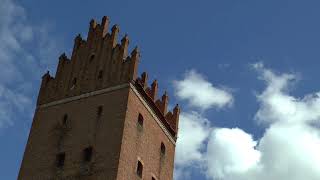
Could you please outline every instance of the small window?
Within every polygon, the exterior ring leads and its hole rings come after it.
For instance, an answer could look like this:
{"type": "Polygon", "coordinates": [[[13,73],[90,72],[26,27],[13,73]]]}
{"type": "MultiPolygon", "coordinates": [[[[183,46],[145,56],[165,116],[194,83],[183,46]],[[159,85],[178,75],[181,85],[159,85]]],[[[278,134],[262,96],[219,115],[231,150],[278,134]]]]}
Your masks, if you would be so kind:
{"type": "Polygon", "coordinates": [[[62,152],[58,154],[57,153],[56,160],[56,167],[61,168],[64,166],[65,160],[65,154],[66,153],[62,152]]]}
{"type": "Polygon", "coordinates": [[[143,116],[139,113],[138,120],[138,124],[141,126],[143,126],[143,122],[144,120],[143,116]]]}
{"type": "Polygon", "coordinates": [[[91,63],[94,59],[95,58],[95,54],[93,52],[90,56],[90,61],[91,63]]]}
{"type": "Polygon", "coordinates": [[[74,89],[77,83],[77,78],[73,78],[72,83],[72,85],[70,89],[72,89],[70,90],[74,89]]]}
{"type": "Polygon", "coordinates": [[[165,147],[164,143],[161,143],[161,155],[165,155],[166,151],[166,147],[165,147]]]}
{"type": "Polygon", "coordinates": [[[102,114],[103,110],[103,106],[99,106],[97,110],[97,115],[99,118],[102,114]]]}
{"type": "Polygon", "coordinates": [[[101,79],[103,78],[103,71],[101,69],[98,74],[98,79],[102,80],[101,79]]]}
{"type": "Polygon", "coordinates": [[[137,175],[141,178],[142,178],[143,170],[143,166],[141,162],[139,161],[138,160],[137,169],[137,175]]]}
{"type": "Polygon", "coordinates": [[[65,126],[67,125],[68,117],[68,115],[66,113],[63,117],[62,121],[62,125],[65,126]]]}
{"type": "Polygon", "coordinates": [[[72,82],[73,85],[76,85],[77,81],[77,78],[74,78],[72,82]]]}
{"type": "Polygon", "coordinates": [[[86,162],[90,162],[92,158],[92,153],[93,149],[90,145],[90,147],[85,148],[83,152],[83,161],[86,162]]]}

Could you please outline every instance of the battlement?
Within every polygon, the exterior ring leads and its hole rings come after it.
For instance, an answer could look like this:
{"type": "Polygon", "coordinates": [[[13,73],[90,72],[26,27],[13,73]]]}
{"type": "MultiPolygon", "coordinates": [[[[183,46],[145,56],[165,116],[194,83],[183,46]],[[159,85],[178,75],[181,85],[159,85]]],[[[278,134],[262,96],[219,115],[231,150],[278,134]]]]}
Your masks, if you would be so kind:
{"type": "Polygon", "coordinates": [[[59,58],[59,63],[57,68],[55,77],[52,77],[48,72],[43,76],[37,104],[43,104],[68,97],[74,96],[100,89],[135,80],[137,75],[137,67],[140,55],[138,48],[134,48],[129,57],[128,52],[129,39],[127,35],[122,38],[119,44],[117,40],[119,31],[118,25],[114,25],[111,29],[111,32],[108,32],[109,21],[108,17],[103,17],[100,25],[95,20],[91,20],[88,35],[86,40],[83,39],[80,34],[75,37],[73,51],[70,59],[63,53],[59,58]]]}
{"type": "Polygon", "coordinates": [[[109,27],[109,18],[104,16],[100,24],[93,20],[90,21],[88,35],[85,41],[80,34],[75,37],[73,51],[70,59],[64,52],[60,57],[55,76],[51,76],[49,72],[43,75],[37,105],[40,105],[70,97],[122,84],[127,83],[133,83],[139,91],[144,97],[173,136],[176,136],[180,110],[178,104],[172,111],[168,112],[168,104],[169,98],[166,92],[161,99],[157,99],[158,85],[156,79],[149,88],[147,81],[148,77],[147,73],[143,73],[141,77],[137,78],[137,71],[140,54],[137,47],[133,49],[128,56],[129,36],[125,35],[118,44],[119,25],[113,25],[110,32],[108,31],[109,27]]]}
{"type": "Polygon", "coordinates": [[[135,82],[136,82],[137,89],[141,91],[139,92],[144,95],[147,101],[151,107],[155,110],[157,114],[161,119],[165,126],[169,129],[172,134],[176,135],[178,128],[180,109],[179,105],[177,103],[176,105],[173,109],[173,110],[168,112],[168,109],[169,97],[166,91],[164,93],[161,97],[161,99],[158,99],[158,85],[157,80],[153,81],[150,87],[148,85],[148,74],[144,71],[141,76],[137,78],[135,82]]]}

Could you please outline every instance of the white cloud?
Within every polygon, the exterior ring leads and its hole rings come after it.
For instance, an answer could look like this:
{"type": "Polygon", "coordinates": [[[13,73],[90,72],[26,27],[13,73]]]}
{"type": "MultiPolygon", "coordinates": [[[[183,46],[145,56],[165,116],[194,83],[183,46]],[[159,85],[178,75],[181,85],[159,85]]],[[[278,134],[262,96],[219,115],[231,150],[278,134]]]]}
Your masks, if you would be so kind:
{"type": "Polygon", "coordinates": [[[178,137],[176,145],[175,167],[174,174],[174,180],[185,180],[190,179],[191,172],[190,171],[190,167],[196,167],[201,168],[204,163],[204,159],[205,143],[209,135],[211,128],[208,120],[203,117],[198,113],[193,111],[194,112],[182,113],[180,114],[179,131],[178,137]]]}
{"type": "Polygon", "coordinates": [[[210,179],[219,180],[281,180],[285,179],[296,180],[315,180],[320,179],[320,158],[319,154],[320,148],[320,130],[318,126],[314,126],[319,122],[319,98],[317,93],[300,98],[295,97],[288,94],[290,83],[297,78],[294,74],[277,74],[270,70],[265,68],[262,63],[253,65],[261,73],[261,78],[267,82],[267,88],[257,97],[260,104],[260,108],[255,116],[257,120],[269,123],[269,127],[258,141],[258,145],[249,135],[241,130],[229,129],[218,129],[211,135],[207,150],[208,164],[207,174],[210,179]]]}
{"type": "Polygon", "coordinates": [[[174,85],[176,92],[177,97],[183,100],[187,100],[190,106],[202,109],[203,110],[214,107],[219,108],[231,105],[233,101],[233,97],[231,93],[224,89],[215,87],[209,82],[200,74],[195,71],[196,70],[191,70],[186,73],[183,80],[174,81],[174,85]]]}
{"type": "MultiPolygon", "coordinates": [[[[201,171],[206,172],[207,179],[220,180],[281,180],[285,179],[296,180],[316,180],[320,179],[320,129],[319,125],[320,117],[320,92],[308,94],[300,98],[289,94],[292,86],[296,83],[298,78],[295,74],[280,73],[276,73],[269,69],[265,68],[261,62],[253,65],[260,75],[260,79],[266,82],[266,89],[256,96],[260,106],[254,118],[258,122],[268,124],[268,127],[260,139],[254,140],[252,135],[238,128],[227,128],[211,127],[206,118],[196,113],[184,113],[181,117],[181,122],[180,129],[181,141],[177,143],[176,166],[175,179],[190,179],[190,168],[199,167],[199,164],[206,164],[206,166],[201,166],[201,171]]],[[[188,72],[184,80],[175,82],[180,89],[177,94],[182,99],[187,99],[192,106],[202,109],[212,107],[219,107],[204,103],[194,102],[192,98],[205,99],[208,97],[206,93],[191,93],[191,89],[197,89],[194,82],[198,81],[203,82],[203,78],[195,73],[188,72]],[[189,91],[181,93],[183,87],[188,87],[189,91]]],[[[209,82],[205,81],[206,87],[212,86],[209,82]]]]}
{"type": "Polygon", "coordinates": [[[204,143],[208,136],[210,132],[210,126],[208,120],[203,117],[199,114],[195,112],[191,112],[189,113],[183,113],[180,115],[179,130],[178,138],[177,142],[176,151],[176,164],[179,165],[189,164],[194,162],[203,161],[203,156],[202,151],[204,147],[204,143]]]}
{"type": "Polygon", "coordinates": [[[237,128],[232,129],[224,128],[217,128],[212,131],[209,142],[207,147],[207,151],[208,175],[217,179],[222,179],[226,178],[228,179],[232,179],[234,175],[241,174],[250,170],[251,168],[256,166],[260,158],[260,152],[254,149],[257,144],[250,135],[246,133],[242,130],[237,128]]]}
{"type": "Polygon", "coordinates": [[[320,117],[320,92],[309,94],[302,98],[297,98],[292,96],[287,93],[288,89],[288,86],[297,80],[297,77],[293,74],[282,74],[277,76],[275,73],[270,70],[264,68],[262,64],[257,65],[253,66],[261,73],[261,78],[266,81],[268,85],[265,91],[261,94],[257,96],[258,100],[261,104],[261,108],[259,110],[256,114],[256,119],[262,122],[270,123],[274,122],[283,121],[290,123],[294,123],[317,122],[320,117]]]}
{"type": "Polygon", "coordinates": [[[13,124],[15,118],[20,115],[29,117],[30,113],[32,113],[32,103],[34,102],[30,97],[35,92],[38,87],[33,87],[41,78],[41,73],[45,71],[45,68],[49,68],[50,64],[48,60],[57,55],[56,37],[54,40],[52,33],[50,36],[46,25],[35,25],[28,22],[25,9],[21,6],[12,0],[2,0],[0,7],[0,59],[0,128],[6,126],[13,124]]]}
{"type": "MultiPolygon", "coordinates": [[[[204,153],[206,150],[206,142],[211,131],[211,127],[209,121],[199,113],[194,111],[180,113],[179,131],[176,149],[175,166],[175,179],[183,179],[185,180],[190,178],[190,167],[197,167],[201,169],[205,163],[204,153]]],[[[182,80],[174,81],[174,88],[179,99],[188,101],[189,105],[194,108],[205,110],[209,108],[221,108],[232,105],[233,97],[228,91],[221,89],[215,87],[196,71],[192,70],[187,72],[182,80]]]]}
{"type": "Polygon", "coordinates": [[[27,113],[28,109],[32,104],[31,99],[28,97],[22,92],[20,92],[16,90],[11,90],[3,86],[0,86],[0,127],[3,127],[9,125],[13,125],[13,123],[12,119],[14,114],[23,113],[27,113]]]}

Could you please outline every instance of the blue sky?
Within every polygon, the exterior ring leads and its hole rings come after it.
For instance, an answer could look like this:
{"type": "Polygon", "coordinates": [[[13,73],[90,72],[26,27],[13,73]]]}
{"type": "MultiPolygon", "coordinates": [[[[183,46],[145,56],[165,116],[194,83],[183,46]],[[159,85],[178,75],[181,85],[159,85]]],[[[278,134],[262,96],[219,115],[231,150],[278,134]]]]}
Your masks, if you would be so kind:
{"type": "Polygon", "coordinates": [[[223,0],[193,1],[189,0],[179,1],[143,1],[108,1],[96,0],[81,2],[74,0],[64,1],[18,0],[1,0],[0,9],[0,132],[1,151],[0,176],[4,179],[16,179],[30,128],[41,75],[48,70],[54,72],[60,54],[64,52],[70,55],[74,37],[79,33],[86,37],[90,19],[95,17],[99,22],[103,15],[109,16],[112,24],[120,24],[120,35],[129,34],[131,48],[138,45],[141,51],[140,72],[148,71],[150,79],[157,78],[161,90],[169,90],[171,104],[180,103],[184,112],[181,119],[183,127],[197,134],[182,132],[177,153],[176,179],[217,179],[221,180],[244,179],[248,180],[261,179],[288,179],[299,180],[302,176],[301,167],[307,167],[309,176],[307,180],[319,179],[320,165],[309,149],[320,150],[320,139],[318,126],[320,110],[318,93],[320,86],[318,81],[320,62],[320,44],[319,1],[277,0],[262,1],[250,0],[239,1],[223,0]],[[268,158],[281,161],[279,167],[267,160],[268,158]],[[292,152],[282,160],[284,149],[292,152]],[[284,132],[287,144],[277,135],[284,132]],[[295,176],[291,177],[288,169],[293,170],[295,176]],[[195,156],[186,157],[184,151],[195,156]],[[296,154],[303,154],[299,159],[296,154]]]}

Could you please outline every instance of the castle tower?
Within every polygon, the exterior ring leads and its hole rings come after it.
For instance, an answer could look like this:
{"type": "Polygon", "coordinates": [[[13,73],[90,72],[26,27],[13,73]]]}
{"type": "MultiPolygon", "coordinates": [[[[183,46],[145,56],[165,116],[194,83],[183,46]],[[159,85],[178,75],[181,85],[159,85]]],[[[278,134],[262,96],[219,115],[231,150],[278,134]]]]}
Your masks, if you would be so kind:
{"type": "Polygon", "coordinates": [[[138,179],[151,180],[169,180],[173,178],[174,158],[180,109],[177,105],[172,111],[168,111],[168,97],[167,92],[158,99],[158,84],[156,80],[149,87],[147,73],[143,73],[141,77],[137,77],[137,70],[139,58],[139,52],[137,47],[128,55],[128,47],[129,41],[128,36],[123,37],[119,44],[117,40],[119,31],[118,25],[113,26],[109,33],[109,20],[104,16],[100,25],[92,19],[86,41],[79,35],[75,38],[73,50],[70,60],[64,53],[60,57],[55,77],[50,76],[49,71],[43,76],[34,117],[18,178],[20,180],[69,179],[134,180],[138,179]]]}

